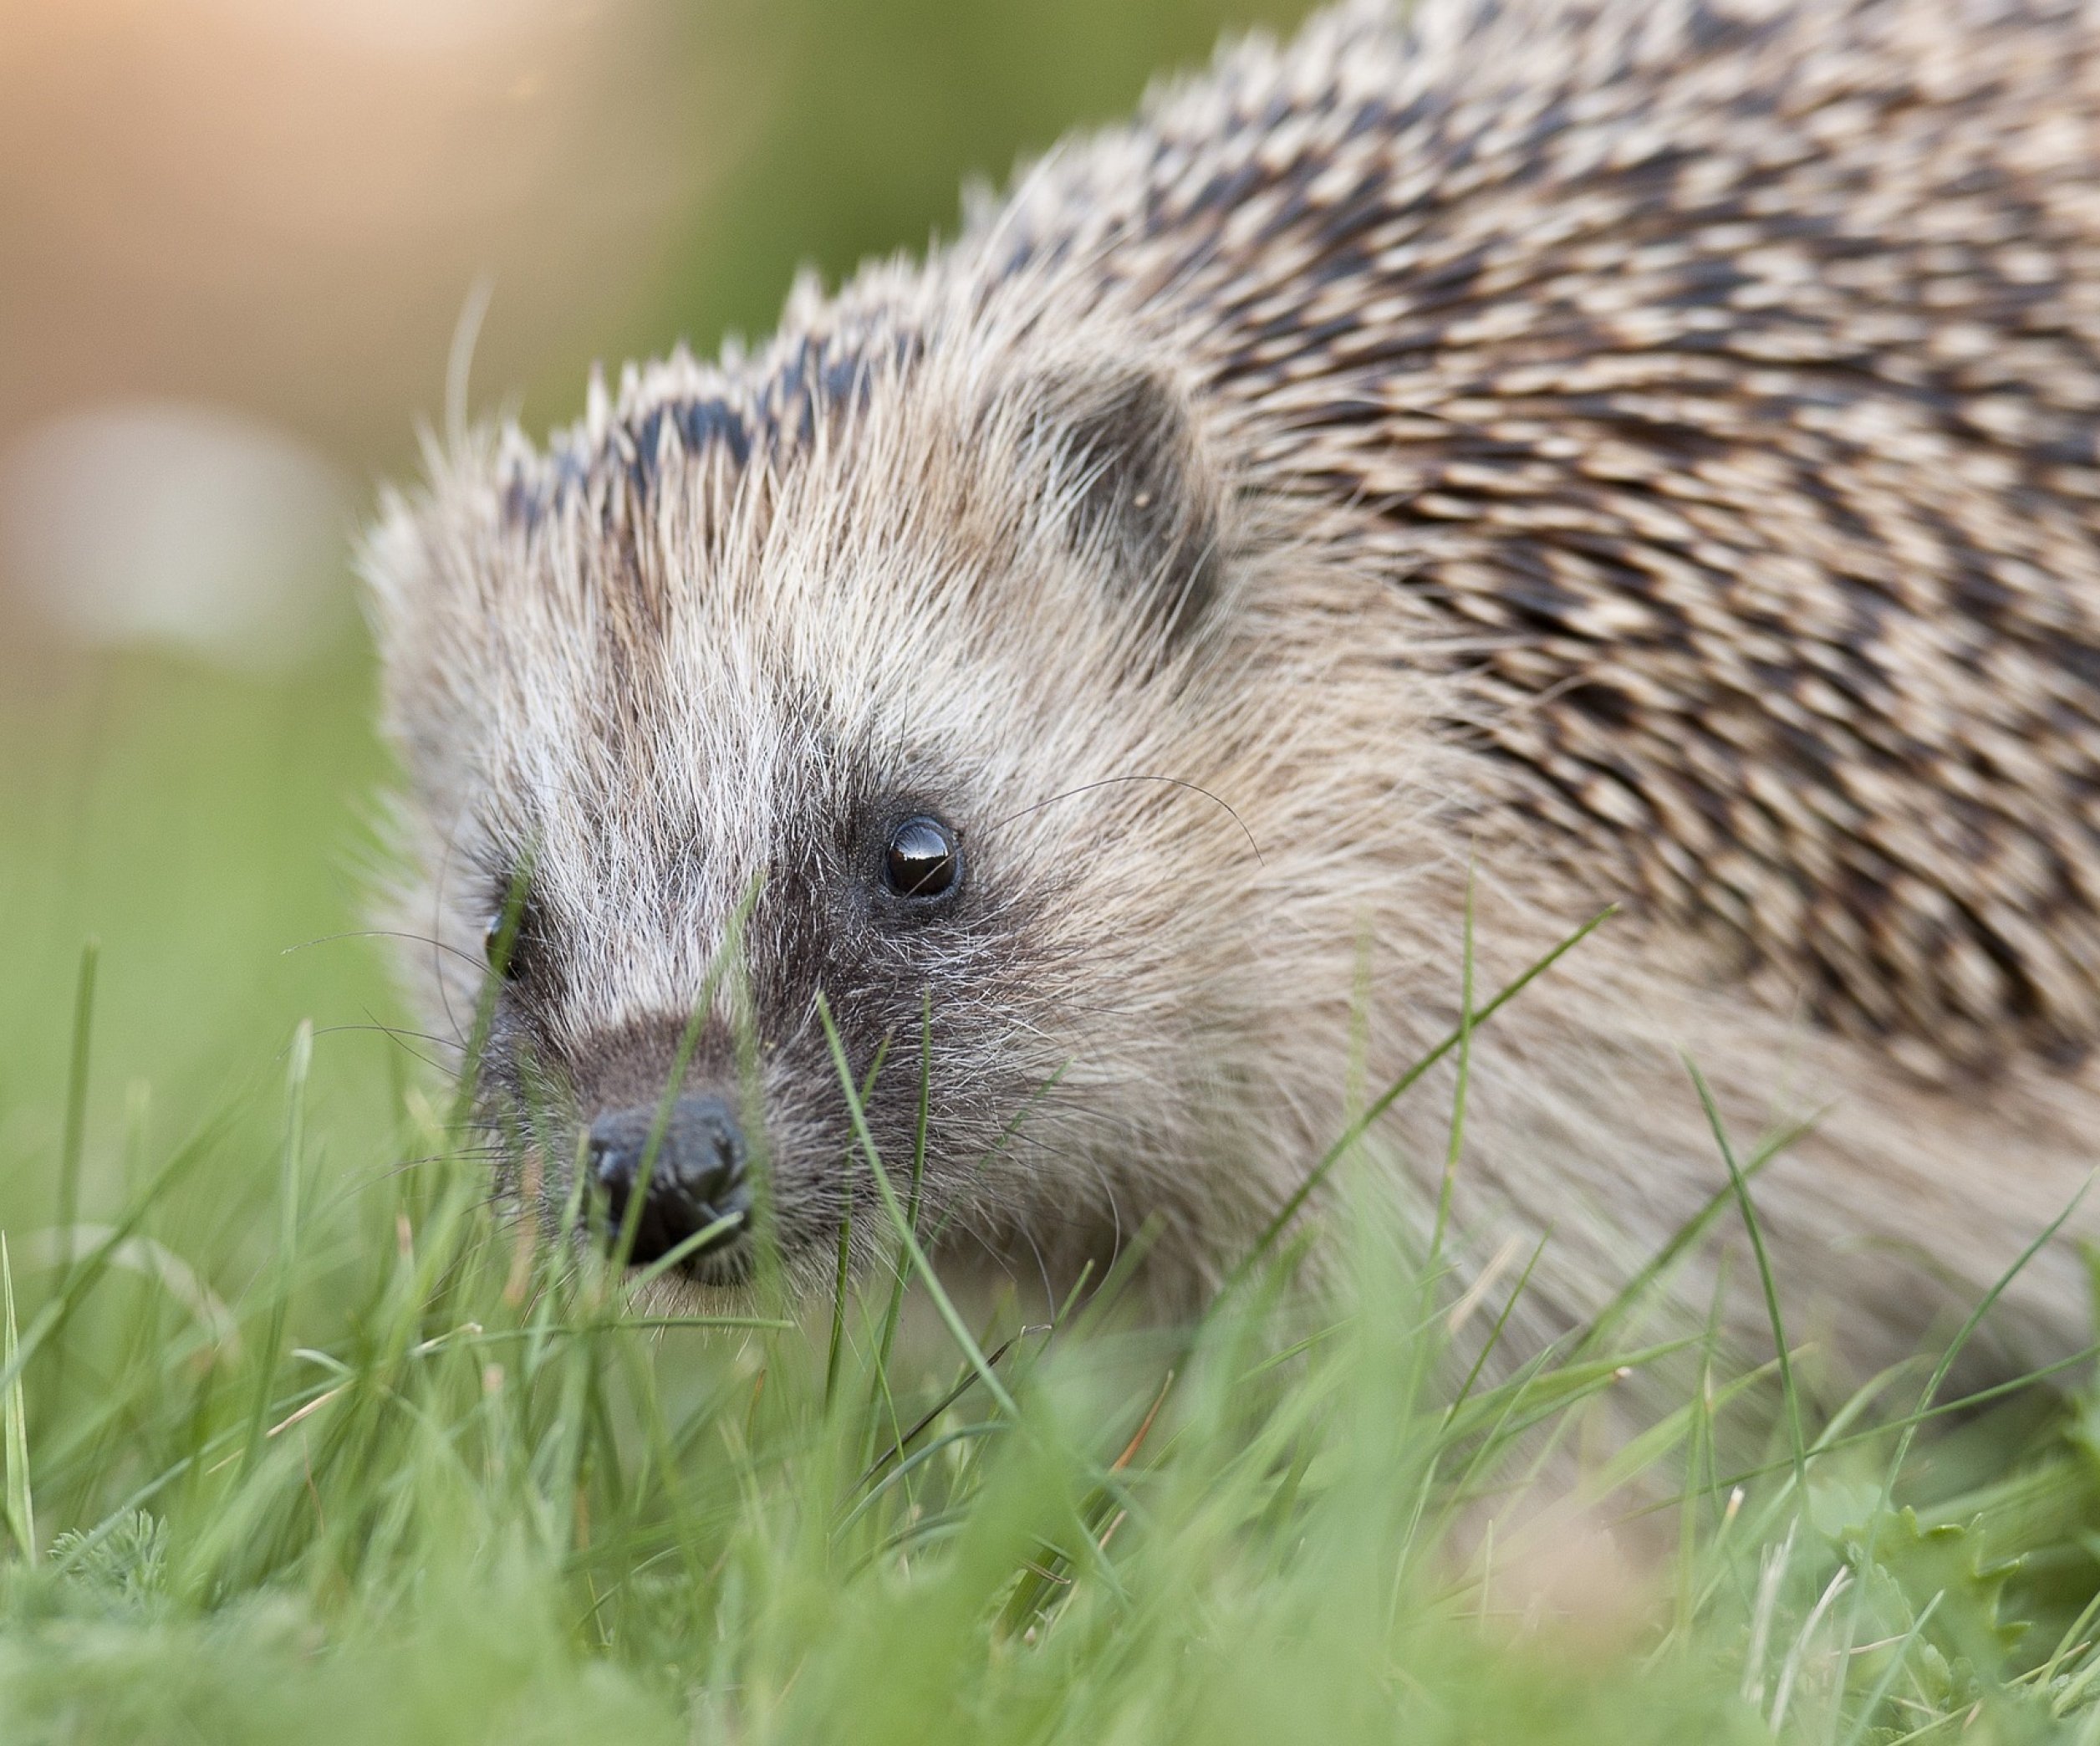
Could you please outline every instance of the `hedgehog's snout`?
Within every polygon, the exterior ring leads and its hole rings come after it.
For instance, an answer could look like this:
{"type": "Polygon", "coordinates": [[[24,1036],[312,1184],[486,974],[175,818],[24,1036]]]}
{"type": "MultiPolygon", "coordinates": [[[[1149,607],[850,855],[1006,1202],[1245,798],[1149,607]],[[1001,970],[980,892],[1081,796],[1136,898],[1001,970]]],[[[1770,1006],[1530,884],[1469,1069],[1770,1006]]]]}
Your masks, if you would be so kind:
{"type": "Polygon", "coordinates": [[[637,1265],[657,1260],[712,1228],[721,1227],[689,1252],[695,1258],[718,1253],[738,1243],[748,1226],[752,1205],[747,1141],[734,1112],[720,1096],[697,1093],[680,1098],[664,1119],[660,1105],[620,1110],[599,1116],[591,1124],[587,1146],[591,1177],[607,1197],[608,1242],[615,1242],[626,1226],[635,1191],[647,1177],[629,1258],[637,1265]]]}

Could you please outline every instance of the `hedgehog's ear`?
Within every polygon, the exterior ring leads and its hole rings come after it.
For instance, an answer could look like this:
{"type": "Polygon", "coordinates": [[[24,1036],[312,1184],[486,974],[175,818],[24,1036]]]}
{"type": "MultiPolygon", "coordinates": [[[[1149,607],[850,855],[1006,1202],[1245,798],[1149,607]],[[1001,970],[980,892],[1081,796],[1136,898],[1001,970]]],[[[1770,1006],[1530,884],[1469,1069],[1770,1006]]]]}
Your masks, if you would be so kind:
{"type": "Polygon", "coordinates": [[[1109,585],[1172,644],[1191,632],[1207,615],[1220,594],[1225,490],[1221,471],[1205,452],[1188,400],[1178,385],[1151,370],[1136,367],[1058,377],[1042,401],[1051,409],[1042,431],[1064,515],[1066,536],[1079,556],[1104,564],[1109,585]]]}

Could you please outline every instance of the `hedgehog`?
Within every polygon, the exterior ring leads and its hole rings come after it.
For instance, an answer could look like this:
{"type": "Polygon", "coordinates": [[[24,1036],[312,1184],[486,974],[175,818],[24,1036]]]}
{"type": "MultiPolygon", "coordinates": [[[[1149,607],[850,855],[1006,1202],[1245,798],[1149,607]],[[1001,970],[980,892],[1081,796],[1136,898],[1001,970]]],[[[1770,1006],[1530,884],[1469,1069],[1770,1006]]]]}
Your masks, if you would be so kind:
{"type": "MultiPolygon", "coordinates": [[[[1550,1233],[1515,1319],[1545,1335],[1580,1324],[1745,1169],[1786,1291],[1842,1320],[1852,1349],[1902,1345],[1981,1292],[2077,1199],[2100,1107],[2100,9],[2082,0],[1423,0],[1405,13],[1351,0],[1281,43],[1255,36],[1149,97],[1134,122],[1056,146],[925,258],[872,263],[832,294],[805,275],[769,342],[632,367],[541,449],[509,425],[430,443],[425,483],[387,499],[365,551],[390,728],[407,773],[400,927],[426,1008],[475,1042],[477,1105],[502,1133],[505,1189],[553,1226],[585,1194],[701,1301],[740,1289],[765,1253],[803,1285],[892,1258],[902,1197],[934,1255],[1059,1289],[1131,1251],[1165,1302],[1197,1302],[1260,1243],[1382,1085],[1465,1034],[1464,1143],[1449,1167],[1450,1261],[1476,1289],[1550,1233]],[[1608,907],[1613,918],[1489,1016],[1488,999],[1608,907]]],[[[1360,1138],[1373,1180],[1421,1228],[1450,1161],[1455,1051],[1360,1138]]],[[[2065,1341],[2087,1312],[2075,1217],[2017,1273],[2002,1302],[2008,1339],[2065,1341]]]]}

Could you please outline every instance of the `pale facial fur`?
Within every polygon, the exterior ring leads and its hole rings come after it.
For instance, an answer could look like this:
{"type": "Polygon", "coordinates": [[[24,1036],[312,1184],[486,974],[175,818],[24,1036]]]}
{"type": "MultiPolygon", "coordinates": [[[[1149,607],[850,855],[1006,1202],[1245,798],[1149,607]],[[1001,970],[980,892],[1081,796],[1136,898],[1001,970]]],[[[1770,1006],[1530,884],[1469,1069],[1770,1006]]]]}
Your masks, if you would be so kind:
{"type": "MultiPolygon", "coordinates": [[[[945,1243],[1058,1282],[1154,1220],[1154,1279],[1185,1299],[1228,1267],[1347,1120],[1348,1109],[1455,1025],[1470,884],[1483,997],[1609,901],[1623,914],[1479,1035],[1455,1209],[1462,1269],[1553,1233],[1518,1324],[1555,1332],[1593,1310],[1727,1179],[1680,1056],[1699,1060],[1742,1153],[1773,1123],[1817,1124],[1756,1185],[1791,1293],[1843,1306],[1849,1349],[1871,1360],[1988,1283],[2076,1191],[2100,1116],[2087,1049],[2100,1011],[2099,857],[2082,809],[2100,769],[2087,666],[2100,670],[2100,546],[2087,492],[2032,444],[2092,443],[2100,325],[2084,305],[2036,303],[2093,238],[2091,212],[2057,196],[2094,171],[2096,27],[2076,9],[2011,7],[1983,22],[1937,0],[1693,8],[1425,3],[1411,38],[1376,7],[1345,7],[1285,50],[1248,46],[1121,131],[1057,153],[925,268],[874,268],[833,299],[802,288],[766,351],[635,373],[543,457],[508,431],[433,456],[428,491],[391,503],[368,552],[395,731],[411,779],[399,923],[436,1022],[465,1023],[483,994],[482,933],[529,868],[533,964],[498,994],[486,1087],[492,1116],[537,1087],[542,1196],[560,1203],[577,1123],[660,1095],[677,1041],[747,899],[740,973],[700,1039],[686,1085],[739,1097],[763,1136],[782,1253],[804,1280],[828,1269],[845,1207],[864,1260],[885,1239],[816,1005],[825,996],[856,1077],[888,1047],[867,1115],[892,1174],[910,1168],[929,1013],[926,1223],[945,1243]],[[960,835],[963,881],[939,908],[900,906],[881,883],[886,833],[925,813],[960,835]],[[2033,208],[2016,261],[1990,235],[1912,261],[1984,189],[2033,208]]],[[[1374,1153],[1419,1216],[1444,1167],[1448,1068],[1380,1126],[1374,1153]]],[[[2008,1327],[2061,1343],[2084,1311],[2076,1264],[2059,1244],[2008,1295],[2008,1327]]]]}
{"type": "MultiPolygon", "coordinates": [[[[738,1093],[738,1003],[756,1045],[756,1088],[782,1252],[805,1273],[827,1265],[846,1202],[864,1244],[884,1233],[815,1003],[826,996],[857,1078],[889,1047],[867,1109],[876,1145],[900,1182],[910,1167],[922,1076],[929,1094],[926,1223],[1061,1274],[1158,1216],[1180,1264],[1203,1272],[1263,1214],[1343,1088],[1301,1086],[1276,1066],[1298,1047],[1280,985],[1348,1001],[1363,849],[1377,835],[1405,860],[1405,769],[1348,770],[1320,755],[1347,661],[1256,600],[1180,602],[1190,586],[1247,595],[1272,574],[1345,607],[1350,585],[1307,550],[1252,550],[1256,523],[1204,452],[1175,385],[1137,368],[1063,367],[1017,347],[1012,357],[879,366],[869,391],[785,464],[729,472],[716,455],[666,454],[642,498],[625,477],[533,525],[506,509],[500,463],[486,452],[439,463],[442,518],[398,512],[375,543],[396,730],[414,767],[421,883],[403,897],[401,926],[447,948],[410,955],[433,1006],[462,1024],[482,995],[482,937],[529,865],[531,964],[497,996],[487,1075],[499,1105],[532,1088],[571,1117],[654,1098],[742,905],[742,963],[698,1045],[687,1083],[738,1093]],[[963,843],[963,889],[936,913],[916,914],[882,888],[884,831],[915,813],[947,820],[963,843]],[[1198,516],[1182,530],[1112,497],[1133,480],[1198,516]],[[1207,1161],[1252,1149],[1263,1173],[1238,1182],[1207,1161]],[[1338,814],[1378,821],[1346,845],[1326,825],[1338,814]]],[[[631,386],[611,431],[702,373],[680,361],[631,386]]],[[[545,1197],[561,1203],[570,1130],[545,1132],[545,1197]]],[[[1390,681],[1378,686],[1378,721],[1394,721],[1390,681]]]]}

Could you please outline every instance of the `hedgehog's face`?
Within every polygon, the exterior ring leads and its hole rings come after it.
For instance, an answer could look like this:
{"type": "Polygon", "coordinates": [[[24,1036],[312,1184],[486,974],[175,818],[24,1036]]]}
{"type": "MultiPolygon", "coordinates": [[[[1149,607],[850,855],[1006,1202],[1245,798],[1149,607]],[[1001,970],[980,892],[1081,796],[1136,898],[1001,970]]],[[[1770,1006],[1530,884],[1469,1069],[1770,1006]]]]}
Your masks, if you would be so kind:
{"type": "Polygon", "coordinates": [[[395,512],[372,548],[394,721],[410,768],[421,876],[404,918],[436,1018],[464,1036],[487,1014],[478,1073],[519,1187],[553,1220],[582,1182],[633,1215],[638,1260],[682,1246],[689,1277],[726,1282],[747,1268],[767,1209],[791,1273],[813,1279],[830,1266],[844,1220],[864,1255],[895,1240],[874,1166],[946,1236],[1052,1246],[1140,1218],[1139,1164],[1169,1127],[1199,1119],[1242,1067],[1221,1041],[1248,1029],[1225,1008],[1256,1001],[1261,882],[1248,830],[1217,796],[1257,743],[1243,688],[1211,684],[1231,639],[1218,625],[1226,494],[1203,462],[1175,392],[1141,373],[1069,382],[1023,374],[989,406],[974,379],[951,391],[923,360],[843,411],[819,400],[802,432],[696,371],[655,384],[550,463],[512,452],[447,473],[420,513],[395,512]]]}

